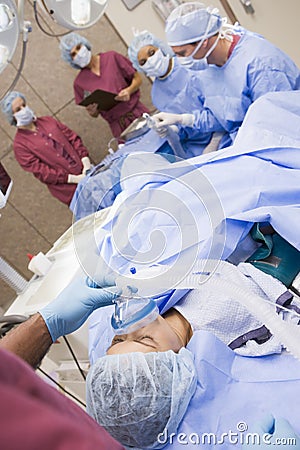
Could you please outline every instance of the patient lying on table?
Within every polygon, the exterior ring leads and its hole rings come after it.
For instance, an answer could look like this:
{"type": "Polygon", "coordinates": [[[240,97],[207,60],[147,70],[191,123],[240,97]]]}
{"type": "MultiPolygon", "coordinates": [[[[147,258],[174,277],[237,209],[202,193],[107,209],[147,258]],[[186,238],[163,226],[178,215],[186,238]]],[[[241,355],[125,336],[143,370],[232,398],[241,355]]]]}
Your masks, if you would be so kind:
{"type": "MultiPolygon", "coordinates": [[[[198,330],[203,330],[211,332],[238,354],[245,356],[259,356],[281,352],[283,347],[281,343],[275,338],[263,324],[263,317],[259,320],[244,306],[239,301],[239,294],[233,290],[229,293],[215,286],[217,280],[222,286],[222,281],[231,282],[232,286],[237,285],[245,291],[259,297],[262,302],[270,302],[278,306],[277,311],[280,318],[285,321],[290,321],[297,324],[299,320],[297,313],[300,303],[298,298],[294,297],[280,281],[265,273],[248,263],[240,263],[237,267],[224,261],[214,274],[202,283],[195,289],[188,291],[181,291],[176,300],[171,296],[167,302],[160,296],[156,301],[162,315],[155,321],[133,333],[121,335],[105,322],[105,311],[99,311],[93,321],[90,336],[90,355],[92,362],[104,354],[111,342],[108,354],[124,353],[134,351],[143,352],[172,350],[177,351],[188,343],[193,333],[198,330]],[[147,335],[148,341],[153,340],[151,345],[141,338],[147,335]],[[280,306],[286,307],[290,311],[280,310],[280,306]],[[165,345],[165,332],[167,337],[165,345]],[[114,332],[116,336],[112,339],[114,332]]],[[[151,273],[146,271],[144,278],[148,278],[151,273]]],[[[155,277],[152,284],[155,285],[155,277]]]]}
{"type": "MultiPolygon", "coordinates": [[[[160,433],[201,432],[223,433],[230,430],[237,431],[237,423],[258,418],[268,411],[286,417],[300,434],[299,421],[300,366],[295,359],[285,353],[276,356],[282,349],[281,343],[255,318],[239,304],[237,297],[225,296],[223,292],[209,291],[209,282],[190,292],[154,322],[130,334],[115,337],[106,356],[99,358],[91,368],[87,382],[87,396],[88,412],[113,436],[124,445],[141,448],[162,448],[165,444],[158,441],[160,433]]],[[[183,199],[194,213],[195,223],[199,225],[199,258],[205,258],[205,246],[212,234],[205,227],[204,215],[199,206],[199,199],[192,199],[191,190],[185,193],[187,179],[196,192],[200,173],[211,181],[223,207],[226,225],[225,260],[230,256],[249,231],[253,223],[267,221],[275,228],[277,233],[298,249],[299,241],[297,234],[299,177],[295,154],[299,153],[299,140],[293,138],[294,129],[285,134],[281,130],[294,121],[279,119],[275,128],[270,113],[270,126],[260,132],[255,123],[248,138],[240,140],[238,148],[233,147],[217,154],[198,157],[193,160],[195,171],[185,163],[170,165],[144,176],[143,182],[130,180],[123,188],[123,204],[107,222],[99,234],[98,250],[113,270],[121,267],[127,274],[132,260],[128,256],[128,241],[135,251],[147,240],[153,229],[164,229],[171,239],[160,254],[156,264],[175,260],[183,249],[173,245],[176,228],[157,208],[156,213],[145,218],[141,215],[132,228],[127,226],[142,206],[161,205],[164,193],[172,193],[174,199],[183,199]],[[116,243],[113,237],[123,236],[125,229],[129,229],[127,238],[116,243]],[[282,145],[282,136],[289,136],[287,147],[282,145]],[[232,186],[238,186],[238,194],[233,194],[232,186]]],[[[249,265],[243,263],[240,267],[243,288],[279,305],[300,307],[298,300],[294,300],[283,285],[249,265]]],[[[281,311],[281,318],[298,323],[299,318],[281,311]]],[[[289,97],[294,112],[297,93],[289,97]]],[[[240,449],[241,445],[229,445],[225,444],[224,449],[240,449]]],[[[106,335],[101,333],[98,342],[106,342],[106,335]]],[[[183,448],[170,443],[169,449],[183,448]]],[[[283,96],[275,97],[281,106],[283,96]]],[[[202,445],[203,449],[212,449],[212,445],[202,445]]],[[[254,108],[251,119],[257,119],[254,108]]],[[[177,201],[179,213],[182,203],[177,201]]],[[[270,112],[275,105],[269,104],[270,112]]]]}
{"type": "MultiPolygon", "coordinates": [[[[142,448],[160,448],[156,439],[158,434],[167,427],[168,433],[176,431],[196,388],[195,383],[196,376],[192,355],[185,348],[197,330],[211,331],[221,340],[237,352],[245,356],[264,355],[281,351],[282,347],[275,337],[233,297],[214,290],[214,276],[198,289],[190,291],[172,308],[148,325],[133,332],[114,337],[105,357],[100,358],[91,369],[88,379],[88,412],[118,440],[125,445],[142,448]]],[[[292,297],[281,283],[248,264],[240,264],[238,270],[241,283],[243,288],[262,297],[262,301],[268,300],[281,305],[299,307],[300,303],[292,297]]],[[[282,318],[298,323],[299,317],[281,311],[282,318]]]]}

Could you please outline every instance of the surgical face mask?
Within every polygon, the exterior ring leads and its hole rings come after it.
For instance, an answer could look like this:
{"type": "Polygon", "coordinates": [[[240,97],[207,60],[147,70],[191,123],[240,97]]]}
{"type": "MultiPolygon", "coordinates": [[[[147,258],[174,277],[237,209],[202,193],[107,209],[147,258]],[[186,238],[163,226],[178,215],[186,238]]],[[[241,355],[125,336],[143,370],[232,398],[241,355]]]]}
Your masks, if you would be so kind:
{"type": "Polygon", "coordinates": [[[158,49],[154,54],[154,55],[148,58],[146,62],[143,66],[141,66],[142,70],[149,76],[157,77],[161,77],[165,75],[168,69],[170,58],[168,55],[164,55],[161,50],[162,49],[158,49]]]}
{"type": "Polygon", "coordinates": [[[215,49],[220,38],[220,34],[219,34],[215,41],[203,58],[199,59],[195,59],[194,56],[198,51],[202,45],[203,44],[203,40],[199,42],[199,43],[194,50],[189,56],[184,57],[180,57],[178,58],[180,63],[185,67],[189,69],[196,70],[202,70],[206,68],[207,68],[208,64],[207,58],[213,51],[215,49]]]}
{"type": "Polygon", "coordinates": [[[205,39],[201,39],[195,48],[190,55],[186,56],[182,56],[178,57],[180,63],[184,66],[188,68],[191,68],[195,63],[195,61],[199,61],[201,60],[194,59],[194,56],[198,51],[201,47],[205,39]]]}
{"type": "Polygon", "coordinates": [[[19,110],[21,111],[16,112],[14,115],[15,118],[17,122],[17,127],[29,125],[35,118],[34,112],[27,106],[24,107],[19,110]]]}
{"type": "Polygon", "coordinates": [[[186,61],[181,61],[184,59],[190,57],[179,57],[178,59],[181,65],[186,68],[192,70],[202,70],[208,67],[208,63],[206,58],[197,59],[191,58],[190,60],[186,61]]]}
{"type": "Polygon", "coordinates": [[[84,45],[83,44],[74,58],[73,57],[73,62],[77,65],[82,68],[86,67],[90,62],[91,58],[91,51],[84,45]]]}

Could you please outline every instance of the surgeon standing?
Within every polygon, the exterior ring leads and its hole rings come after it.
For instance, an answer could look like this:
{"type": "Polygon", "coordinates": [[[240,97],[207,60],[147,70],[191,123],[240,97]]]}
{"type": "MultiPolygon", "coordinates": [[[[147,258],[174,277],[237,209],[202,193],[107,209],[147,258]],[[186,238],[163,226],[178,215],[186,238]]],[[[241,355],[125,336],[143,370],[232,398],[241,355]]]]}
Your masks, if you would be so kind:
{"type": "MultiPolygon", "coordinates": [[[[216,8],[207,7],[200,2],[187,2],[174,9],[167,20],[165,29],[168,43],[179,58],[180,63],[191,69],[201,71],[205,77],[203,92],[207,107],[214,112],[219,110],[223,114],[217,118],[225,130],[231,130],[231,140],[233,141],[238,130],[250,105],[257,99],[268,92],[298,90],[300,86],[300,74],[299,70],[292,60],[283,52],[261,36],[238,26],[229,25],[226,18],[222,19],[216,8]]],[[[187,117],[187,115],[160,113],[154,116],[161,127],[176,124],[198,128],[203,127],[203,119],[200,114],[195,111],[187,117]]]]}
{"type": "Polygon", "coordinates": [[[153,105],[159,110],[171,113],[187,113],[187,119],[195,109],[202,118],[202,125],[201,129],[197,130],[195,128],[181,127],[179,134],[181,143],[187,158],[221,148],[228,138],[226,132],[218,121],[216,116],[207,108],[201,94],[204,82],[203,77],[199,76],[198,72],[189,70],[179,63],[173,52],[169,46],[147,30],[136,34],[128,49],[128,55],[135,69],[146,74],[148,76],[154,77],[151,93],[152,101],[153,105]],[[222,138],[220,146],[219,143],[222,138]]]}

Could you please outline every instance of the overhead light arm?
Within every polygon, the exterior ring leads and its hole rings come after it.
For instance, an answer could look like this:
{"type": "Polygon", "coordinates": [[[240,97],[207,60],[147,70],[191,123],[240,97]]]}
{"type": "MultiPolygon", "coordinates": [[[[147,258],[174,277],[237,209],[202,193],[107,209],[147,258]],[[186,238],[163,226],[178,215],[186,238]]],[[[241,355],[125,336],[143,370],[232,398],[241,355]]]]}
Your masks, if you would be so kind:
{"type": "MultiPolygon", "coordinates": [[[[32,30],[30,22],[24,20],[24,0],[18,0],[17,7],[14,0],[0,0],[0,74],[11,61],[17,46],[20,34],[22,34],[22,38],[23,44],[21,60],[15,78],[5,93],[1,97],[0,102],[10,90],[13,90],[19,79],[24,65],[28,37],[28,33],[32,30]]],[[[90,27],[96,23],[103,15],[107,6],[108,0],[39,0],[44,10],[55,22],[69,30],[78,30],[90,27]]],[[[43,32],[50,36],[60,36],[68,33],[59,34],[61,35],[48,33],[40,24],[36,7],[36,0],[34,0],[35,15],[37,23],[43,32]]]]}
{"type": "Polygon", "coordinates": [[[17,45],[20,34],[22,34],[22,39],[23,43],[22,48],[22,53],[20,63],[15,77],[10,86],[2,96],[0,100],[2,100],[9,91],[13,90],[19,79],[24,65],[26,53],[26,49],[28,38],[28,33],[32,30],[30,22],[24,20],[24,0],[20,0],[17,7],[13,0],[0,0],[0,15],[1,19],[0,22],[2,26],[0,26],[0,74],[11,61],[17,45]],[[8,20],[5,20],[5,12],[6,12],[8,20]]]}
{"type": "MultiPolygon", "coordinates": [[[[67,31],[62,33],[51,33],[45,29],[45,28],[42,24],[39,18],[39,15],[37,5],[37,0],[34,0],[33,3],[33,7],[35,20],[40,30],[45,34],[50,37],[60,37],[70,33],[70,30],[67,31]]],[[[46,9],[45,5],[44,8],[46,9]]]]}
{"type": "Polygon", "coordinates": [[[0,0],[0,74],[10,61],[15,51],[17,44],[20,32],[18,13],[15,3],[11,0],[0,0]]]}

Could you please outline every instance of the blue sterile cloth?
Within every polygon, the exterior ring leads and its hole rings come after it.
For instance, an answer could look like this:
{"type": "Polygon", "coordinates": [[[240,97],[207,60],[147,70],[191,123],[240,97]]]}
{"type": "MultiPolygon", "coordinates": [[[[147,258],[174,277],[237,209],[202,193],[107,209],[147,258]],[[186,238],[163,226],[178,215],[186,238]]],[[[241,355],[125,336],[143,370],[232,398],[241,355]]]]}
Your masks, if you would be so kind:
{"type": "MultiPolygon", "coordinates": [[[[198,71],[204,85],[201,93],[204,99],[204,106],[210,110],[224,129],[230,133],[230,136],[233,142],[237,132],[242,123],[250,105],[263,95],[269,92],[298,90],[300,86],[300,75],[299,70],[292,60],[278,48],[260,36],[244,29],[240,28],[238,32],[241,36],[230,57],[222,67],[210,64],[203,70],[198,71]]],[[[203,119],[203,113],[200,108],[196,115],[194,127],[201,129],[202,123],[206,123],[206,114],[203,119]]]]}
{"type": "MultiPolygon", "coordinates": [[[[197,372],[197,388],[175,436],[161,436],[160,439],[166,443],[165,449],[181,449],[183,445],[188,448],[197,448],[210,449],[218,447],[225,449],[241,449],[242,437],[246,435],[247,431],[242,432],[242,427],[246,427],[250,433],[253,428],[254,424],[270,412],[276,417],[283,417],[291,423],[296,433],[300,434],[300,413],[298,400],[300,393],[300,362],[286,352],[280,354],[257,357],[247,357],[236,354],[216,337],[208,331],[196,331],[187,347],[194,355],[197,372]],[[212,433],[211,441],[204,437],[205,433],[212,433]],[[225,433],[235,433],[229,438],[225,433]],[[197,438],[201,444],[195,445],[197,438]]],[[[114,307],[109,307],[93,313],[89,331],[90,339],[97,343],[97,347],[90,348],[90,360],[93,365],[99,357],[104,355],[112,337],[106,332],[110,327],[110,316],[114,307]]]]}
{"type": "MultiPolygon", "coordinates": [[[[300,147],[297,143],[300,126],[300,91],[289,93],[273,93],[251,106],[246,124],[254,124],[251,147],[234,145],[230,148],[171,164],[167,160],[156,154],[134,154],[127,157],[122,167],[122,171],[125,175],[120,182],[122,191],[116,199],[105,222],[95,233],[98,252],[109,267],[118,273],[127,274],[132,264],[139,270],[153,264],[176,264],[183,269],[196,258],[227,259],[246,238],[254,222],[269,222],[280,235],[299,250],[300,246],[298,229],[300,218],[300,147]],[[265,110],[270,110],[270,100],[280,106],[281,118],[280,122],[276,120],[274,135],[266,133],[264,137],[264,147],[260,147],[260,138],[259,127],[264,120],[265,110]],[[288,138],[290,146],[285,146],[286,133],[291,134],[288,138]],[[284,95],[289,99],[285,104],[284,95]],[[293,106],[290,112],[291,101],[293,106]]],[[[266,123],[266,131],[270,130],[272,122],[268,119],[266,123]]],[[[239,133],[245,133],[243,125],[239,133]]]]}
{"type": "MultiPolygon", "coordinates": [[[[112,269],[125,273],[132,265],[132,261],[140,261],[142,265],[148,256],[149,236],[153,237],[151,250],[156,259],[150,258],[153,264],[172,264],[173,259],[191,252],[201,258],[216,256],[227,259],[245,237],[255,222],[269,222],[280,235],[298,249],[300,245],[298,227],[300,216],[299,202],[300,194],[300,147],[298,148],[267,148],[255,151],[244,151],[238,154],[237,149],[233,148],[194,158],[188,161],[171,164],[164,160],[164,167],[149,173],[140,173],[121,183],[122,191],[117,198],[103,227],[95,233],[99,252],[112,269]],[[213,249],[214,253],[209,253],[213,237],[217,240],[218,249],[213,249]],[[162,242],[159,230],[165,235],[162,242]],[[145,259],[138,255],[144,253],[145,259]]],[[[149,154],[146,167],[150,168],[151,159],[149,154]]],[[[125,161],[130,163],[130,157],[125,161]]]]}
{"type": "Polygon", "coordinates": [[[87,216],[101,209],[111,206],[114,200],[120,191],[120,184],[119,184],[122,165],[126,156],[122,154],[122,156],[115,158],[103,171],[101,165],[96,166],[87,177],[79,183],[71,201],[70,208],[77,220],[87,216]]]}
{"type": "Polygon", "coordinates": [[[126,157],[129,154],[142,151],[145,152],[156,152],[166,154],[172,153],[171,149],[168,145],[165,138],[161,138],[154,130],[150,130],[138,138],[128,141],[113,154],[106,158],[95,167],[91,171],[78,185],[70,204],[70,208],[73,213],[76,220],[78,220],[101,209],[111,206],[121,189],[119,182],[120,180],[121,168],[126,157]],[[105,167],[102,166],[105,162],[105,167]]]}
{"type": "Polygon", "coordinates": [[[189,435],[195,443],[196,436],[191,435],[195,433],[201,437],[203,433],[213,433],[219,441],[208,443],[208,437],[203,443],[197,445],[189,443],[184,448],[198,448],[209,449],[213,448],[232,449],[241,449],[241,435],[246,435],[247,431],[238,431],[246,427],[250,430],[261,419],[270,412],[276,417],[283,417],[289,421],[297,434],[300,435],[300,413],[298,400],[300,393],[300,362],[288,353],[253,358],[240,356],[236,354],[209,332],[199,331],[194,334],[187,347],[194,354],[198,381],[196,391],[176,435],[171,444],[169,439],[165,449],[182,449],[184,444],[177,441],[188,441],[189,435]],[[222,439],[222,433],[231,433],[238,433],[232,436],[230,441],[228,436],[223,436],[224,443],[220,443],[222,439]],[[180,433],[184,433],[180,438],[180,433]]]}

